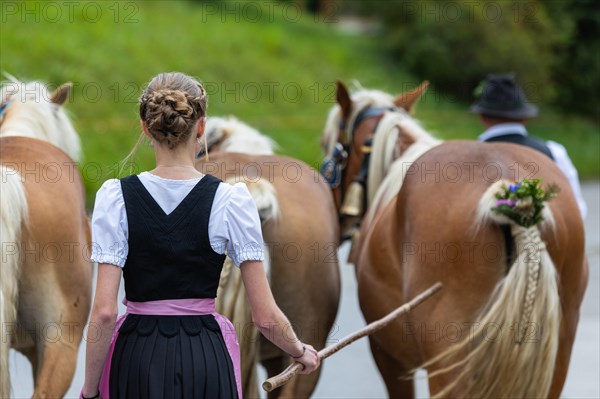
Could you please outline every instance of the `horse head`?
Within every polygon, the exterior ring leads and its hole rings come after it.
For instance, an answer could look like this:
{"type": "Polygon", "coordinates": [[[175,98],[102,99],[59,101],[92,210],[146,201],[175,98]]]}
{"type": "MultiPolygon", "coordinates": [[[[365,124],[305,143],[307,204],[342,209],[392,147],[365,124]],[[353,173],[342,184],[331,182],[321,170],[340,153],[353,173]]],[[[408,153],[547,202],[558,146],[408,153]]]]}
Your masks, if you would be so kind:
{"type": "Polygon", "coordinates": [[[75,161],[79,161],[81,156],[81,145],[79,137],[72,125],[63,106],[69,97],[73,85],[69,82],[61,85],[55,91],[51,92],[46,84],[39,82],[21,82],[11,76],[8,82],[3,83],[0,89],[0,136],[22,136],[35,138],[49,142],[63,150],[75,161]]]}
{"type": "MultiPolygon", "coordinates": [[[[272,139],[267,136],[263,135],[257,130],[231,116],[227,118],[221,117],[209,117],[206,123],[205,131],[206,139],[206,146],[209,152],[231,152],[248,153],[258,155],[273,155],[276,144],[272,139]]],[[[207,151],[204,147],[198,155],[198,158],[202,157],[207,151]]]]}
{"type": "Polygon", "coordinates": [[[411,151],[417,143],[432,148],[438,141],[424,131],[410,115],[419,99],[425,91],[429,83],[426,81],[414,89],[394,97],[381,91],[360,89],[351,95],[345,85],[338,81],[336,97],[337,103],[329,113],[323,136],[322,145],[326,155],[321,172],[332,188],[336,204],[342,224],[342,231],[353,228],[362,218],[368,206],[375,200],[376,193],[393,162],[411,151]]]}

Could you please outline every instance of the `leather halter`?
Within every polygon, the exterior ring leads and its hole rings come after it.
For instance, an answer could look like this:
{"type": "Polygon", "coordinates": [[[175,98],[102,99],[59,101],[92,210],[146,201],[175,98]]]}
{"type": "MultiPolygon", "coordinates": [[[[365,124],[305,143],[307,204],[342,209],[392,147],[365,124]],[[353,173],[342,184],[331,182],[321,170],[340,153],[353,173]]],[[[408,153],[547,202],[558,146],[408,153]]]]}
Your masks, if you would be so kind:
{"type": "MultiPolygon", "coordinates": [[[[368,106],[359,112],[353,122],[350,126],[346,126],[346,121],[340,117],[338,140],[331,155],[324,160],[321,167],[321,173],[332,189],[334,189],[340,186],[341,193],[340,198],[340,203],[343,203],[345,194],[344,185],[345,175],[344,170],[346,166],[350,148],[355,131],[358,126],[367,119],[380,116],[387,112],[396,112],[400,110],[396,107],[372,107],[368,106]],[[346,131],[347,135],[347,140],[340,140],[340,135],[342,131],[346,131]]],[[[361,181],[366,181],[368,170],[369,156],[365,156],[357,177],[361,181]]],[[[373,135],[377,129],[378,123],[363,144],[362,149],[366,155],[370,153],[370,149],[373,135]]]]}
{"type": "MultiPolygon", "coordinates": [[[[360,111],[357,115],[348,133],[348,137],[352,138],[357,127],[364,121],[369,118],[379,116],[389,111],[394,112],[399,109],[395,107],[367,107],[360,111]]],[[[346,130],[346,123],[344,119],[340,118],[339,124],[340,130],[346,130]]],[[[376,126],[373,132],[376,130],[377,126],[376,126]]]]}
{"type": "MultiPolygon", "coordinates": [[[[224,141],[226,137],[225,135],[220,135],[222,136],[212,141],[208,141],[207,144],[207,148],[202,147],[196,156],[196,159],[199,159],[206,155],[206,153],[210,151],[213,147],[220,144],[224,141]]],[[[218,130],[217,126],[209,131],[206,131],[204,134],[208,135],[207,138],[213,133],[214,133],[218,130]]]]}

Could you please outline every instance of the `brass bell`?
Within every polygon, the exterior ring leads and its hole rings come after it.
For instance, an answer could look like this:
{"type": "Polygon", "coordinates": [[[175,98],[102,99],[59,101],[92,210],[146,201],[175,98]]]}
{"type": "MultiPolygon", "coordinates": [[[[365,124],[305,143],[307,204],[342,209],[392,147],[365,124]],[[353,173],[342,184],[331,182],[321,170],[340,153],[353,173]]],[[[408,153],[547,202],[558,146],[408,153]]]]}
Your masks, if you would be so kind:
{"type": "Polygon", "coordinates": [[[347,216],[361,216],[363,212],[364,206],[364,188],[362,184],[354,180],[349,187],[347,192],[342,206],[340,210],[340,214],[347,216]]]}

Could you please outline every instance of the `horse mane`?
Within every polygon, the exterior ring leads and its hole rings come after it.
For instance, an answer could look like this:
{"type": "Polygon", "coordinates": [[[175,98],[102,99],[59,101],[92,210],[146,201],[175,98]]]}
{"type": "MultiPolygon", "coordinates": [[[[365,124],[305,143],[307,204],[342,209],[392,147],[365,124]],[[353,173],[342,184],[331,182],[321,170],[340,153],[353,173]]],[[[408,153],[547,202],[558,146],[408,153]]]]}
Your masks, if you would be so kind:
{"type": "Polygon", "coordinates": [[[438,139],[432,136],[421,127],[419,123],[402,110],[398,112],[389,112],[384,115],[375,131],[370,160],[367,187],[369,208],[377,209],[379,205],[384,204],[399,192],[408,169],[413,162],[427,151],[442,142],[438,139]],[[414,142],[395,160],[396,143],[401,134],[408,136],[414,142]]]}
{"type": "MultiPolygon", "coordinates": [[[[273,155],[277,144],[270,137],[263,135],[255,129],[233,117],[226,118],[220,117],[209,117],[206,123],[205,132],[208,144],[219,144],[218,152],[242,153],[256,155],[273,155]]],[[[246,185],[258,209],[261,225],[279,217],[280,209],[277,193],[274,185],[266,179],[255,181],[248,180],[242,177],[241,181],[246,185]]],[[[238,177],[226,180],[230,185],[240,181],[238,177]]],[[[266,268],[269,262],[264,262],[266,268]]]]}
{"type": "Polygon", "coordinates": [[[227,118],[219,117],[209,117],[207,121],[205,129],[209,145],[219,143],[219,151],[228,152],[234,152],[261,155],[273,155],[277,145],[275,141],[269,137],[262,134],[257,130],[242,122],[232,117],[227,118]]]}
{"type": "MultiPolygon", "coordinates": [[[[386,112],[380,121],[373,136],[367,185],[367,191],[368,211],[364,223],[370,223],[378,208],[384,205],[400,191],[409,166],[418,158],[428,150],[442,142],[424,130],[418,122],[402,109],[386,112]],[[411,138],[414,142],[398,158],[394,160],[396,143],[401,133],[411,138]]],[[[359,90],[352,94],[353,109],[347,125],[350,129],[359,113],[367,107],[397,108],[394,102],[394,97],[382,91],[363,89],[359,84],[355,83],[359,90]]],[[[339,121],[341,110],[339,105],[335,105],[330,111],[326,123],[322,139],[322,145],[327,156],[331,155],[338,139],[339,121]]],[[[351,140],[351,132],[346,129],[340,139],[346,142],[351,140]]]]}
{"type": "Polygon", "coordinates": [[[9,80],[2,83],[0,90],[0,100],[3,105],[10,101],[1,120],[0,129],[0,136],[21,136],[34,138],[49,142],[63,150],[75,161],[81,161],[81,142],[64,108],[50,101],[51,93],[45,83],[38,81],[22,82],[13,77],[8,75],[9,80]]]}

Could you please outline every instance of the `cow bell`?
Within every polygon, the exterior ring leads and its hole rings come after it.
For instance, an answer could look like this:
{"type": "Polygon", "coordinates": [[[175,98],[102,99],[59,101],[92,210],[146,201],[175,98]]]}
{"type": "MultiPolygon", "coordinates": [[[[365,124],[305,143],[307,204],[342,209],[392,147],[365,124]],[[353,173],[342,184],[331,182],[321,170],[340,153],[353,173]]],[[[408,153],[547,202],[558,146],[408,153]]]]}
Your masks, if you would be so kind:
{"type": "Polygon", "coordinates": [[[340,211],[341,214],[347,216],[360,216],[363,214],[364,206],[364,187],[360,182],[354,181],[349,187],[340,211]]]}

